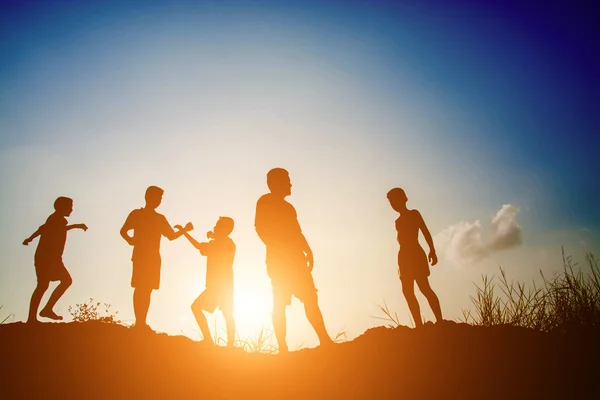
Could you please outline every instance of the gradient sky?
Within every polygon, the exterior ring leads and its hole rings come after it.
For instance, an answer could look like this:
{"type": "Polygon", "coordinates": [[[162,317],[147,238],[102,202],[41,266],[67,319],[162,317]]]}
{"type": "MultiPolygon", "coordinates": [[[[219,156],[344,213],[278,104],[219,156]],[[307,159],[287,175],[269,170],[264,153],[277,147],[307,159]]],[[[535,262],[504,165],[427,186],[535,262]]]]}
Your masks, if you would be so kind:
{"type": "MultiPolygon", "coordinates": [[[[154,184],[166,189],[160,210],[172,224],[194,222],[194,237],[202,239],[221,214],[234,217],[236,301],[241,336],[247,336],[269,322],[270,288],[264,265],[264,248],[253,229],[255,201],[266,191],[265,174],[272,167],[287,167],[294,186],[290,202],[295,205],[304,231],[315,253],[315,278],[326,323],[332,335],[343,329],[351,338],[378,324],[376,305],[385,299],[404,324],[411,324],[397,277],[394,218],[385,196],[390,187],[405,187],[411,208],[419,208],[434,236],[441,262],[432,269],[431,281],[447,318],[459,319],[482,273],[495,273],[501,264],[512,278],[530,281],[542,270],[561,270],[561,245],[580,262],[587,251],[600,252],[600,182],[598,174],[600,88],[597,77],[600,65],[594,42],[597,32],[591,11],[554,5],[541,8],[508,2],[480,5],[469,2],[386,2],[332,1],[108,2],[2,2],[0,8],[0,230],[0,304],[18,320],[26,319],[29,297],[35,285],[33,255],[37,241],[26,248],[19,244],[47,219],[56,196],[71,196],[75,202],[70,223],[86,222],[88,232],[70,231],[63,259],[75,282],[55,308],[67,316],[67,307],[91,297],[111,304],[127,322],[132,322],[130,248],[117,233],[130,210],[143,206],[144,188],[154,184]]],[[[163,266],[161,289],[155,292],[148,322],[157,330],[199,337],[189,306],[204,287],[205,260],[183,239],[172,242],[162,242],[163,266]]],[[[296,300],[288,313],[290,346],[314,345],[316,340],[296,300]]],[[[426,320],[433,317],[423,298],[419,297],[426,320]]]]}

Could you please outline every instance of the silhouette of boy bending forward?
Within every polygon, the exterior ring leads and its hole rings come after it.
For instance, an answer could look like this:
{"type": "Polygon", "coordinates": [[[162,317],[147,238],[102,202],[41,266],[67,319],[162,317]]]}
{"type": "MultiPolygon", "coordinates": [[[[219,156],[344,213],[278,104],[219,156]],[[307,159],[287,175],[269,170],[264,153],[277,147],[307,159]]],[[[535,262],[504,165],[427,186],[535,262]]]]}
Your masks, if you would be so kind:
{"type": "Polygon", "coordinates": [[[60,281],[59,285],[55,288],[46,305],[40,312],[39,316],[56,320],[63,320],[62,316],[57,315],[53,310],[54,306],[72,283],[72,279],[62,260],[68,230],[79,228],[85,231],[89,228],[84,224],[67,225],[66,217],[70,216],[73,210],[73,200],[66,197],[60,197],[55,200],[54,205],[55,212],[48,217],[45,223],[41,226],[28,238],[24,240],[23,245],[27,245],[38,236],[41,236],[35,253],[34,261],[37,279],[37,285],[31,297],[29,313],[27,323],[37,323],[37,313],[41,300],[51,281],[60,281]]]}
{"type": "Polygon", "coordinates": [[[420,213],[415,209],[408,209],[406,205],[408,199],[403,189],[395,188],[388,192],[387,197],[392,208],[401,215],[395,222],[397,233],[397,239],[400,246],[398,257],[399,274],[402,285],[402,290],[417,328],[423,325],[420,313],[420,308],[414,292],[414,283],[416,282],[420,290],[427,299],[438,322],[443,322],[442,314],[438,298],[430,286],[428,279],[430,272],[428,258],[432,266],[438,262],[432,238],[430,233],[420,213]],[[419,230],[421,230],[430,248],[430,252],[427,258],[418,240],[419,230]]]}
{"type": "MultiPolygon", "coordinates": [[[[182,232],[189,241],[202,255],[207,257],[206,282],[206,288],[193,303],[191,308],[203,335],[204,340],[214,345],[206,319],[202,311],[213,313],[217,307],[222,311],[226,323],[228,342],[228,347],[233,347],[235,338],[234,301],[234,288],[233,265],[236,247],[232,239],[228,237],[234,226],[234,220],[228,217],[220,217],[213,230],[207,233],[207,237],[214,240],[200,243],[188,234],[179,224],[174,227],[182,232]]],[[[187,224],[185,228],[192,228],[191,224],[187,224]]]]}

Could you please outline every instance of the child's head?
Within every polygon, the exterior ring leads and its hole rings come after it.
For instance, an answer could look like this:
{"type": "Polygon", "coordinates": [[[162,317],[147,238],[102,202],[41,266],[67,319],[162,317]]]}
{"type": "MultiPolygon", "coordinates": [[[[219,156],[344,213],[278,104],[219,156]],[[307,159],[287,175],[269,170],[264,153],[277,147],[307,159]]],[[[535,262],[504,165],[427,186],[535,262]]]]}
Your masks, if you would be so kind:
{"type": "Polygon", "coordinates": [[[406,203],[408,199],[403,189],[399,188],[393,188],[387,193],[387,197],[389,201],[391,206],[394,210],[399,212],[406,207],[406,203]]]}
{"type": "Polygon", "coordinates": [[[70,198],[61,196],[56,199],[54,203],[54,210],[61,215],[66,217],[70,215],[73,209],[73,200],[70,198]]]}
{"type": "Polygon", "coordinates": [[[145,195],[146,206],[153,209],[157,208],[161,203],[164,190],[156,186],[151,186],[147,188],[145,195]]]}
{"type": "Polygon", "coordinates": [[[285,196],[289,196],[291,193],[291,187],[292,187],[288,171],[282,168],[272,168],[267,174],[267,184],[269,189],[271,193],[278,194],[285,196]]]}
{"type": "Polygon", "coordinates": [[[225,217],[221,216],[217,222],[214,228],[214,233],[215,237],[226,237],[232,232],[234,227],[234,223],[233,219],[229,217],[225,217]]]}

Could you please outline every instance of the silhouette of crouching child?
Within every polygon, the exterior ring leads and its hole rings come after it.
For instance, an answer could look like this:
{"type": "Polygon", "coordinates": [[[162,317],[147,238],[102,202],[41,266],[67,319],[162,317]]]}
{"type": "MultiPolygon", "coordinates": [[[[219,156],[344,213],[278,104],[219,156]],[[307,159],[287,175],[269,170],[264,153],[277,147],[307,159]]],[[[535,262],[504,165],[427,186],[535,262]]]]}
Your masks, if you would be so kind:
{"type": "Polygon", "coordinates": [[[40,236],[34,259],[37,281],[37,285],[31,298],[27,323],[37,323],[37,313],[41,300],[51,281],[60,281],[59,285],[55,288],[46,305],[38,314],[43,317],[55,320],[62,320],[63,318],[54,312],[53,308],[60,298],[72,284],[72,278],[63,263],[62,259],[68,231],[72,229],[81,229],[85,231],[89,228],[84,224],[67,225],[67,218],[73,212],[73,200],[67,197],[60,197],[55,200],[54,205],[55,212],[48,217],[45,223],[41,226],[28,238],[23,241],[23,245],[27,245],[36,237],[40,236]]]}
{"type": "Polygon", "coordinates": [[[177,224],[175,228],[182,232],[189,241],[202,255],[207,257],[206,280],[206,288],[193,303],[191,307],[193,313],[203,335],[203,340],[211,345],[215,345],[210,332],[204,312],[214,313],[217,307],[222,311],[225,320],[227,332],[227,346],[233,349],[235,338],[234,299],[234,286],[233,265],[236,248],[235,244],[229,236],[234,226],[234,220],[228,217],[220,217],[213,230],[206,234],[210,241],[199,243],[187,231],[193,229],[191,223],[184,228],[177,224]]]}

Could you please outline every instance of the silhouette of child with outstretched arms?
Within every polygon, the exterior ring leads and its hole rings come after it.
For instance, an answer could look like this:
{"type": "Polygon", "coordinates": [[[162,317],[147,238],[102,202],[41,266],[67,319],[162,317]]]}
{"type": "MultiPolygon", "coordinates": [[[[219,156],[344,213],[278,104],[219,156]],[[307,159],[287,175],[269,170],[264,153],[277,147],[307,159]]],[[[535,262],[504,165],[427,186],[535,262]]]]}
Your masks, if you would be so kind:
{"type": "Polygon", "coordinates": [[[57,315],[52,309],[72,283],[72,278],[63,263],[62,259],[68,231],[72,229],[81,229],[85,231],[89,228],[84,224],[67,225],[67,218],[73,212],[73,200],[66,197],[60,197],[55,200],[54,205],[55,212],[48,217],[45,223],[41,226],[28,238],[24,240],[23,245],[27,245],[36,237],[40,236],[34,259],[37,281],[37,285],[31,297],[29,313],[27,323],[37,323],[37,313],[41,300],[51,281],[60,281],[59,285],[55,288],[46,305],[38,314],[43,317],[55,320],[63,320],[62,316],[57,315]]]}
{"type": "Polygon", "coordinates": [[[443,321],[442,314],[438,298],[430,286],[428,279],[430,272],[428,260],[431,261],[431,266],[436,265],[437,259],[432,237],[420,213],[415,209],[408,209],[406,205],[408,199],[403,189],[395,188],[388,192],[387,197],[392,208],[400,214],[395,223],[397,234],[397,239],[400,246],[398,257],[399,274],[402,285],[402,290],[417,328],[423,325],[420,313],[420,308],[414,292],[414,283],[416,282],[420,290],[429,303],[438,323],[443,321]],[[428,258],[419,243],[419,231],[422,231],[430,249],[428,258]]]}
{"type": "Polygon", "coordinates": [[[182,232],[189,241],[202,255],[207,257],[206,282],[206,288],[193,303],[191,308],[203,335],[203,340],[214,345],[203,310],[212,313],[219,307],[225,319],[228,339],[227,346],[233,348],[235,339],[234,300],[234,288],[233,265],[236,248],[235,244],[229,236],[234,226],[234,220],[228,217],[220,217],[213,230],[206,233],[210,241],[200,243],[186,232],[194,228],[190,223],[184,229],[180,224],[174,227],[182,232]]]}

